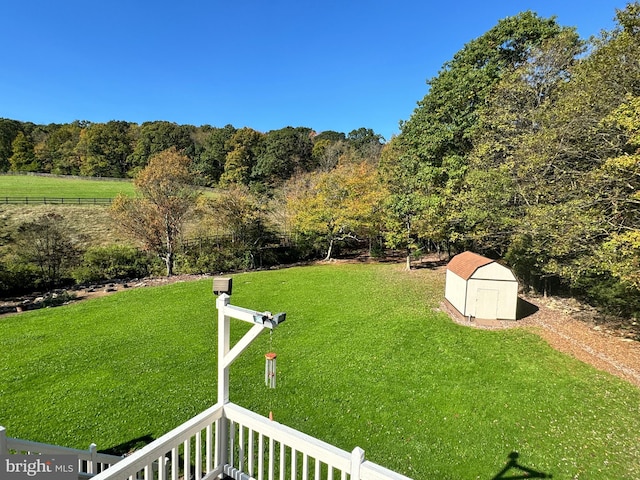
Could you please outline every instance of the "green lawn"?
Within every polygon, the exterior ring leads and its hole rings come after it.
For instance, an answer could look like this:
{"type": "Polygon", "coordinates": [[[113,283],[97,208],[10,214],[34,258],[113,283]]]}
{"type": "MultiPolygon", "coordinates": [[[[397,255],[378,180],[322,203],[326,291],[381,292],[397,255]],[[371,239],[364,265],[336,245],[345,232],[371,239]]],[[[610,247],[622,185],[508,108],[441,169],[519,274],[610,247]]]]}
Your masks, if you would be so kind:
{"type": "Polygon", "coordinates": [[[18,175],[0,175],[0,197],[24,196],[37,197],[80,198],[114,198],[120,193],[131,196],[134,192],[133,184],[129,181],[83,179],[68,177],[54,177],[18,175]]]}
{"type": "MultiPolygon", "coordinates": [[[[512,452],[519,452],[518,464],[560,479],[636,479],[640,477],[640,389],[553,350],[535,334],[519,329],[500,331],[471,330],[454,323],[435,309],[443,294],[443,274],[427,269],[406,273],[398,265],[360,265],[338,264],[234,275],[233,304],[256,310],[287,311],[287,320],[270,337],[265,333],[234,363],[231,373],[231,401],[266,415],[272,409],[276,420],[350,451],[356,445],[364,448],[368,459],[417,479],[490,479],[500,472],[512,452]],[[278,353],[278,389],[269,391],[263,384],[264,355],[271,347],[278,353]]],[[[102,450],[146,435],[156,438],[216,401],[216,313],[210,280],[134,290],[54,309],[30,312],[0,320],[0,425],[7,427],[10,436],[84,448],[94,441],[102,450]]],[[[250,325],[240,322],[232,323],[232,338],[238,339],[250,325]]],[[[505,478],[522,472],[512,469],[505,478]]]]}

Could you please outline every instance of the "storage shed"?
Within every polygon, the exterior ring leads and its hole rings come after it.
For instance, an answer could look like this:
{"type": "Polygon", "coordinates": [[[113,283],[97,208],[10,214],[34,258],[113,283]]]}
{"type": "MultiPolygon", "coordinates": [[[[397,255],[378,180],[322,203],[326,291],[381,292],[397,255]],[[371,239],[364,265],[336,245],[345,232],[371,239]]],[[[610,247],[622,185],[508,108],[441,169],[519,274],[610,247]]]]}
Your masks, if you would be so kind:
{"type": "Polygon", "coordinates": [[[495,261],[477,254],[467,251],[453,257],[447,266],[446,275],[445,298],[450,304],[464,316],[483,319],[517,320],[518,283],[511,270],[495,261]]]}

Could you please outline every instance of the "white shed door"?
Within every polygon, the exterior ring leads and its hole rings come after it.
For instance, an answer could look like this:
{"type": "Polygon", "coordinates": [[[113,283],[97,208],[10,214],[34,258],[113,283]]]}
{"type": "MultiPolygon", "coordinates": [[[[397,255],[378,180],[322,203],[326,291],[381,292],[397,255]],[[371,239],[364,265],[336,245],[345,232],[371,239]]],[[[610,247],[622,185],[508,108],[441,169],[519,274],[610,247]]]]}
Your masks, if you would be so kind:
{"type": "Polygon", "coordinates": [[[476,318],[485,319],[495,319],[497,318],[499,290],[494,289],[477,289],[476,306],[476,310],[475,314],[476,318]]]}

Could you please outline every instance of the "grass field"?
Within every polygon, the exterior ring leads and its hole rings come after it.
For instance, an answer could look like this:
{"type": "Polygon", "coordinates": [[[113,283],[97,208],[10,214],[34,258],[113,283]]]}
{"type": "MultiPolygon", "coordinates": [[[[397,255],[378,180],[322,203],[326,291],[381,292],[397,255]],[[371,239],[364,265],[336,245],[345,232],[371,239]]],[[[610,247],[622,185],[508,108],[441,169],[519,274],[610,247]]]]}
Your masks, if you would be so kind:
{"type": "Polygon", "coordinates": [[[0,175],[0,197],[28,196],[33,197],[83,198],[114,198],[120,193],[131,196],[134,192],[133,184],[129,181],[103,180],[95,180],[66,177],[54,177],[18,175],[0,175]]]}
{"type": "MultiPolygon", "coordinates": [[[[231,401],[266,415],[272,409],[276,420],[348,450],[364,447],[368,459],[417,479],[491,479],[499,473],[513,452],[519,452],[518,464],[558,479],[640,479],[640,389],[553,350],[535,334],[519,329],[500,331],[473,330],[451,322],[446,315],[435,310],[443,294],[443,273],[426,269],[407,273],[396,265],[337,264],[234,275],[233,304],[258,310],[287,311],[287,320],[271,336],[263,335],[241,356],[231,369],[231,401]],[[278,353],[278,389],[268,390],[263,384],[264,353],[271,349],[278,353]]],[[[29,312],[0,320],[0,425],[7,427],[10,436],[82,448],[95,441],[102,450],[142,437],[156,438],[216,401],[216,310],[210,280],[128,291],[55,309],[29,312]]],[[[250,325],[242,322],[232,323],[232,339],[238,339],[250,325]]],[[[504,478],[523,473],[512,469],[504,478]]]]}
{"type": "MultiPolygon", "coordinates": [[[[81,206],[70,204],[43,205],[39,204],[3,204],[3,197],[43,197],[73,199],[80,198],[114,198],[121,193],[128,196],[135,195],[132,181],[79,179],[71,177],[53,177],[18,175],[0,175],[0,223],[4,222],[11,229],[23,223],[32,221],[43,214],[55,212],[73,220],[79,232],[87,236],[92,245],[108,245],[114,243],[130,242],[113,226],[107,205],[85,205],[81,206]]],[[[215,195],[213,189],[204,189],[203,194],[209,196],[215,195]]]]}

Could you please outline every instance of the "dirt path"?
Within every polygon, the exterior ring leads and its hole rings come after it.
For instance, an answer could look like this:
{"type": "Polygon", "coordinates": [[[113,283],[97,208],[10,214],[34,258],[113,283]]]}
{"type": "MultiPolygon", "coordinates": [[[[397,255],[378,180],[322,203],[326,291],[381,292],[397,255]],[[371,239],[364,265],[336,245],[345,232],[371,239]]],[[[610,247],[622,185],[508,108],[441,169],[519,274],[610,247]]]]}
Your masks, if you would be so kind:
{"type": "Polygon", "coordinates": [[[604,327],[578,320],[544,303],[544,300],[527,299],[538,307],[538,311],[522,321],[522,326],[536,332],[554,348],[572,356],[599,369],[620,377],[639,387],[640,387],[640,342],[604,331],[604,327]]]}

